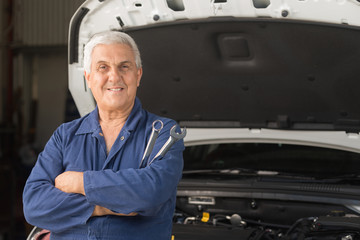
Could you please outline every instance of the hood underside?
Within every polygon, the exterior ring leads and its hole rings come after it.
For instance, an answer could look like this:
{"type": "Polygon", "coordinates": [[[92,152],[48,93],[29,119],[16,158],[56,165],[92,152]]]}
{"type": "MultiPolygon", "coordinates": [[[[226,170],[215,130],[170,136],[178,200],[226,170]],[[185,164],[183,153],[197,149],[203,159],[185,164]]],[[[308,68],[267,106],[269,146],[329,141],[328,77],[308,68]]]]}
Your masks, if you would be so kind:
{"type": "MultiPolygon", "coordinates": [[[[81,53],[83,45],[93,33],[109,29],[125,31],[133,37],[138,44],[142,56],[144,73],[138,93],[144,107],[151,112],[172,118],[189,127],[220,127],[263,128],[301,130],[338,130],[356,133],[360,132],[360,102],[358,98],[360,86],[360,44],[360,28],[355,25],[314,22],[315,21],[265,17],[228,16],[222,15],[189,17],[172,21],[160,21],[167,14],[154,14],[155,8],[148,12],[154,16],[150,24],[127,24],[127,17],[132,16],[133,22],[147,15],[136,15],[128,9],[128,13],[121,15],[125,6],[106,8],[104,4],[117,2],[115,1],[88,1],[75,15],[71,24],[69,46],[69,85],[81,115],[91,111],[95,104],[83,80],[82,59],[81,53]],[[99,11],[106,10],[117,14],[100,15],[99,11]]],[[[192,13],[187,6],[176,5],[165,11],[192,13]]],[[[235,4],[235,1],[214,1],[223,4],[221,9],[218,4],[218,11],[224,10],[227,3],[235,4]]],[[[146,8],[145,2],[137,1],[133,8],[146,8]]],[[[187,1],[174,1],[190,5],[187,1]]],[[[274,2],[267,8],[274,7],[274,2]]]]}
{"type": "Polygon", "coordinates": [[[158,114],[168,116],[180,121],[187,121],[187,125],[201,126],[210,126],[221,122],[222,126],[260,128],[342,130],[360,132],[360,101],[357,101],[360,87],[360,46],[357,42],[360,38],[360,30],[349,27],[340,27],[299,22],[292,22],[230,18],[226,19],[217,18],[194,21],[188,21],[128,31],[138,43],[143,58],[144,74],[138,94],[146,108],[158,114]]]}

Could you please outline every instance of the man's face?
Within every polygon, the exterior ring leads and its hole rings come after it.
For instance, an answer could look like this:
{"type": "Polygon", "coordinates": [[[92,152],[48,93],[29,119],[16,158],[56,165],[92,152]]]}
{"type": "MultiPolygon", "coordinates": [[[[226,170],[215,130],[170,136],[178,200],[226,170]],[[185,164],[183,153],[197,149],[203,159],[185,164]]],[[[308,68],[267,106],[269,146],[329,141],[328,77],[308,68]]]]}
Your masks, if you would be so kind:
{"type": "Polygon", "coordinates": [[[139,86],[142,73],[142,68],[137,69],[134,54],[132,50],[128,45],[122,44],[113,44],[105,45],[101,44],[96,46],[93,50],[92,54],[91,71],[89,74],[85,72],[85,77],[99,108],[104,111],[118,111],[116,110],[124,111],[129,110],[133,106],[136,95],[137,87],[139,86]]]}

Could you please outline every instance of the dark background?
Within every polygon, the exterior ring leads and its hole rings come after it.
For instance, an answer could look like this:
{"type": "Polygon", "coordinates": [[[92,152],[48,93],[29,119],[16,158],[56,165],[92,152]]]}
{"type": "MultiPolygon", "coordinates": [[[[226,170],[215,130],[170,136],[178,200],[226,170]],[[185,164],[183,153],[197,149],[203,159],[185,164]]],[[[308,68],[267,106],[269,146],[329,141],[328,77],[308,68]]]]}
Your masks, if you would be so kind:
{"type": "Polygon", "coordinates": [[[24,184],[39,153],[52,133],[59,124],[78,117],[78,113],[67,88],[67,47],[69,23],[72,16],[84,0],[0,0],[0,7],[0,197],[0,240],[17,239],[25,239],[33,227],[25,222],[22,209],[22,192],[24,184]]]}

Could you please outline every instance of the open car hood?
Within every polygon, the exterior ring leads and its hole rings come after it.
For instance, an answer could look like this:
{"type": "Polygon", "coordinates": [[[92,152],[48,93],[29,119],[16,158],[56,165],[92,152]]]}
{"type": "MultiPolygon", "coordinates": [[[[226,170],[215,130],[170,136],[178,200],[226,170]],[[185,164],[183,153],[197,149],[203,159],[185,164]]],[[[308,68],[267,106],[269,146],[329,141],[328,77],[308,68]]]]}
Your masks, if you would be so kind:
{"type": "MultiPolygon", "coordinates": [[[[90,0],[82,5],[71,20],[69,38],[69,87],[81,116],[94,109],[95,103],[83,77],[83,46],[94,33],[109,30],[119,30],[129,33],[137,42],[142,55],[144,74],[138,93],[144,107],[151,112],[172,118],[189,128],[231,128],[248,129],[249,134],[242,137],[254,139],[251,129],[271,129],[271,136],[258,134],[255,138],[275,141],[283,136],[306,143],[314,134],[318,136],[317,144],[330,132],[341,132],[326,139],[326,146],[338,146],[360,152],[360,103],[359,99],[360,79],[360,13],[360,2],[355,0],[349,1],[282,1],[194,0],[128,1],[114,0],[110,1],[90,0]],[[303,130],[301,134],[309,134],[308,138],[302,139],[299,135],[299,130],[303,130]]],[[[197,133],[192,134],[190,129],[187,139],[199,140],[197,133]]]]}

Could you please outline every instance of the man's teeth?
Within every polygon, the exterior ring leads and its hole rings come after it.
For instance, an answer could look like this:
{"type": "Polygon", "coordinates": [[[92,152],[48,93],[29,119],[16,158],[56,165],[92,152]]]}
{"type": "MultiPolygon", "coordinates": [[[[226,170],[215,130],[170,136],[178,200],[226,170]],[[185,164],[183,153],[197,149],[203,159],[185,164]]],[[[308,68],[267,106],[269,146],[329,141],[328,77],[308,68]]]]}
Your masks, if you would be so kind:
{"type": "Polygon", "coordinates": [[[123,89],[121,88],[118,88],[114,89],[108,89],[111,91],[121,91],[123,89]]]}

